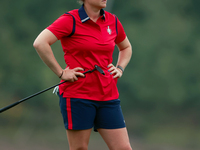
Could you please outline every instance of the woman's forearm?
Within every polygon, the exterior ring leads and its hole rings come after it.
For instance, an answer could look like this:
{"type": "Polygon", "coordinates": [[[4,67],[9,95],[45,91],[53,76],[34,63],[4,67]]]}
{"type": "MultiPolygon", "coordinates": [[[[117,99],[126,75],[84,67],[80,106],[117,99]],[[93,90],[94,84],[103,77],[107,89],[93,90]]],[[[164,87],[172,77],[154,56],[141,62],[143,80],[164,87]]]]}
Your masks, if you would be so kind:
{"type": "Polygon", "coordinates": [[[127,47],[126,49],[119,51],[118,59],[116,67],[117,65],[118,67],[118,65],[122,67],[124,69],[125,69],[129,62],[131,58],[132,52],[132,51],[131,47],[127,47]]]}
{"type": "Polygon", "coordinates": [[[119,52],[117,64],[116,66],[118,66],[118,65],[122,67],[124,69],[125,69],[129,62],[131,58],[132,54],[132,47],[128,39],[126,38],[124,41],[119,44],[118,43],[119,52]]]}
{"type": "Polygon", "coordinates": [[[63,70],[60,66],[55,58],[51,48],[50,45],[46,44],[45,44],[38,46],[39,47],[35,46],[34,46],[38,54],[45,64],[59,77],[60,77],[60,74],[61,76],[63,70]]]}

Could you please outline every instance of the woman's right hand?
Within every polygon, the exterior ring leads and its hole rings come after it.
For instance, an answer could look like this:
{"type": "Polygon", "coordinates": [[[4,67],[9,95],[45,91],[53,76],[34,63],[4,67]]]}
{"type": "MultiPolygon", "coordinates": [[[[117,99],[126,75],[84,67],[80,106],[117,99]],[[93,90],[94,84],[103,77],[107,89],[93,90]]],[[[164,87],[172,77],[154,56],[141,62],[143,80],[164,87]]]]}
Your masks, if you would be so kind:
{"type": "Polygon", "coordinates": [[[69,69],[69,67],[67,67],[67,68],[63,70],[62,76],[60,78],[63,80],[70,81],[68,82],[73,82],[78,80],[78,77],[84,77],[86,76],[82,73],[78,71],[84,71],[84,69],[79,67],[77,67],[73,69],[69,69]]]}

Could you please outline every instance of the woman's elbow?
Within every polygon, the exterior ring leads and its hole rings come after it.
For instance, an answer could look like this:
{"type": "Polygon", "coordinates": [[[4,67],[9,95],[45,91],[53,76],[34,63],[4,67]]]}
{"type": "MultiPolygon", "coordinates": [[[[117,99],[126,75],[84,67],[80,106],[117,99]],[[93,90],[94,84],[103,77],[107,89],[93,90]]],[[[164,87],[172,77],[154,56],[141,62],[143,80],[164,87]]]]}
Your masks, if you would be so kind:
{"type": "Polygon", "coordinates": [[[129,51],[132,56],[132,45],[130,43],[129,50],[129,51]]]}
{"type": "Polygon", "coordinates": [[[47,47],[49,44],[46,42],[40,39],[38,39],[36,38],[33,44],[33,46],[37,52],[43,51],[43,49],[47,47]]]}
{"type": "Polygon", "coordinates": [[[35,40],[33,44],[33,46],[35,49],[39,49],[44,46],[49,46],[56,42],[57,41],[57,37],[51,32],[48,30],[46,29],[42,31],[35,40]]]}
{"type": "Polygon", "coordinates": [[[38,40],[36,38],[35,41],[33,42],[33,46],[36,50],[38,48],[40,44],[38,40]]]}
{"type": "Polygon", "coordinates": [[[33,41],[33,46],[36,50],[40,48],[42,44],[42,42],[36,38],[34,42],[33,41]]]}

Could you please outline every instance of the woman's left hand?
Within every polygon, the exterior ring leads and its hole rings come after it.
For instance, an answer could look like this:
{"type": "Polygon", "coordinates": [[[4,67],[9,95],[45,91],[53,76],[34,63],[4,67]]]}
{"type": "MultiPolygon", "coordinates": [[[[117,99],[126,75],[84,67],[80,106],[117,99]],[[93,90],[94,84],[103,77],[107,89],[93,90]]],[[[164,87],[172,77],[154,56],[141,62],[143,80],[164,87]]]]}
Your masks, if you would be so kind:
{"type": "Polygon", "coordinates": [[[123,73],[122,70],[121,70],[113,65],[114,64],[109,64],[108,67],[109,68],[108,71],[109,71],[112,76],[113,74],[113,78],[120,78],[121,77],[123,73]]]}

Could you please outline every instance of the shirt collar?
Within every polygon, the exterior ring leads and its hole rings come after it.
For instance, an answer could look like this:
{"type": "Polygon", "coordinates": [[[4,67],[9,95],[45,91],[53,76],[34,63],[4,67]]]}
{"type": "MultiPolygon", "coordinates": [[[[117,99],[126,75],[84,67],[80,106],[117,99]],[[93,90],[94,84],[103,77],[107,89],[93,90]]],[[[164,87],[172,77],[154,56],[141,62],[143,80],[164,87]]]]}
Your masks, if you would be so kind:
{"type": "MultiPolygon", "coordinates": [[[[84,5],[82,5],[80,9],[78,11],[82,24],[83,23],[90,19],[86,12],[84,8],[84,5]]],[[[105,20],[105,12],[102,8],[100,11],[100,15],[103,17],[101,18],[105,20]]]]}

